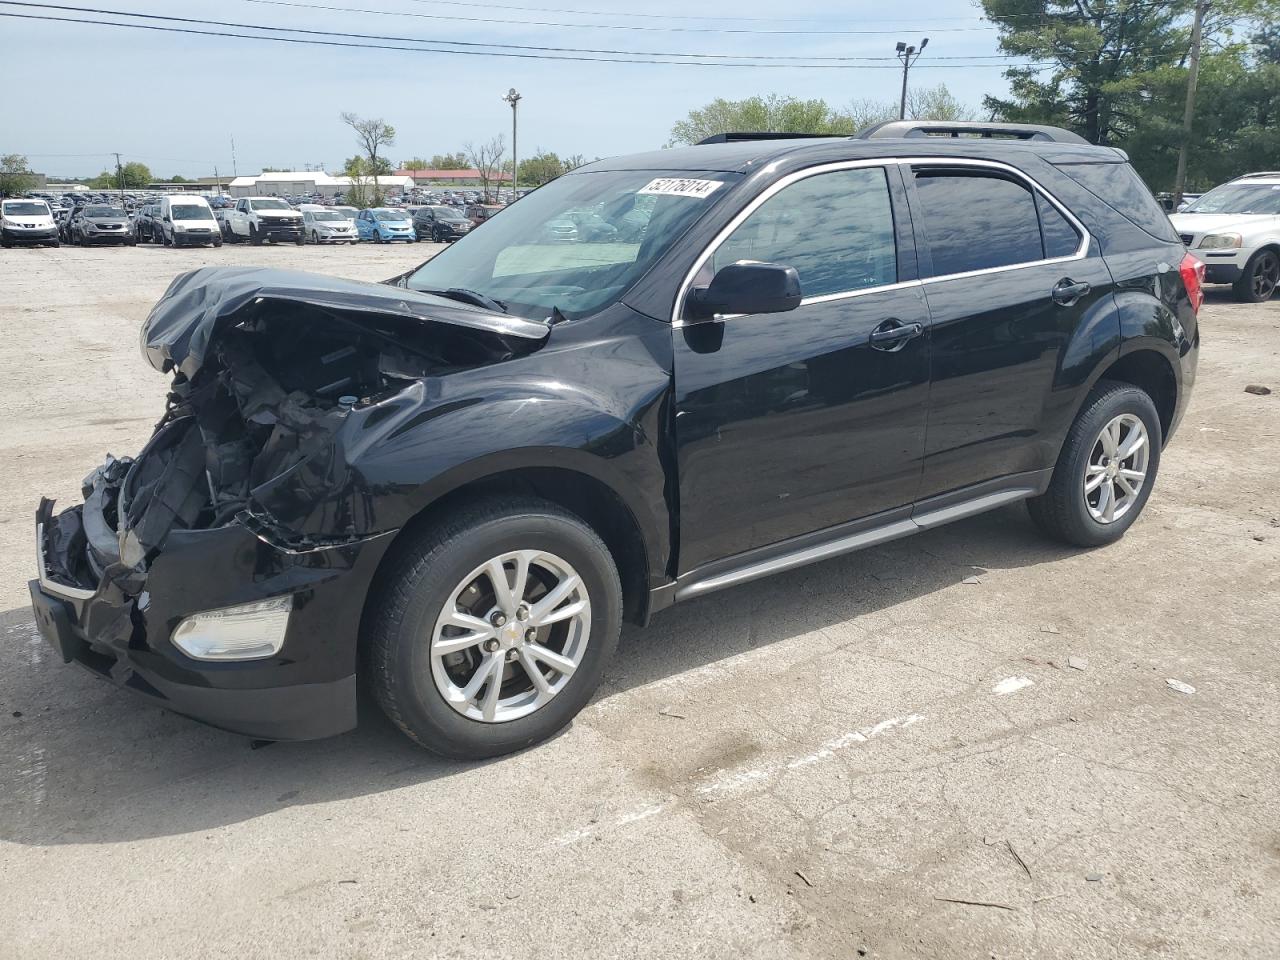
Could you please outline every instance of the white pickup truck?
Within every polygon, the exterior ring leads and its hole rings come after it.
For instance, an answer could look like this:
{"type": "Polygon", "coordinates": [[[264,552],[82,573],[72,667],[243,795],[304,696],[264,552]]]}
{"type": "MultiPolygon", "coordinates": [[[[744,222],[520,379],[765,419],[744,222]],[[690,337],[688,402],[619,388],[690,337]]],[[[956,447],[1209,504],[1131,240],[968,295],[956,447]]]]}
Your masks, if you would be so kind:
{"type": "Polygon", "coordinates": [[[298,245],[305,243],[302,215],[283,200],[273,197],[250,197],[238,199],[233,208],[221,211],[220,221],[225,239],[230,242],[248,241],[259,246],[265,241],[291,241],[298,245]]]}

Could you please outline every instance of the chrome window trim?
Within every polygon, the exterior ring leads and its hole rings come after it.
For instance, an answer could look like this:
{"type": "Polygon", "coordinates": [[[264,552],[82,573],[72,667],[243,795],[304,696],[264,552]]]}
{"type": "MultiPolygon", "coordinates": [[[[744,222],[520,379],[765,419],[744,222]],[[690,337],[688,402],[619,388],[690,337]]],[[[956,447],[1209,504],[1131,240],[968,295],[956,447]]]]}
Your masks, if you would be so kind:
{"type": "MultiPolygon", "coordinates": [[[[963,166],[993,169],[1012,176],[1036,193],[1041,195],[1066,218],[1081,237],[1077,251],[1070,256],[1042,259],[1020,263],[861,288],[849,291],[802,298],[801,305],[836,301],[880,292],[924,286],[929,284],[1049,264],[1074,262],[1086,258],[1092,243],[1091,234],[1073,213],[1034,178],[1013,166],[999,161],[969,158],[921,157],[882,157],[876,158],[832,162],[798,170],[779,179],[754,199],[717,233],[696,259],[679,287],[671,318],[672,327],[678,329],[686,325],[681,316],[684,303],[696,275],[730,235],[757,209],[778,192],[799,181],[814,176],[851,169],[898,166],[926,166],[940,168],[963,166]]],[[[745,314],[717,315],[714,320],[732,320],[745,314]]]]}
{"type": "Polygon", "coordinates": [[[1002,162],[982,159],[964,158],[904,158],[897,162],[902,165],[912,167],[950,168],[960,166],[969,166],[997,169],[1019,180],[1035,194],[1040,194],[1056,209],[1061,213],[1078,233],[1081,239],[1076,252],[1069,256],[1046,258],[1019,263],[923,278],[923,283],[928,284],[1052,264],[1073,262],[1087,257],[1092,241],[1091,234],[1072,212],[1037,181],[1026,173],[1002,162]]]}

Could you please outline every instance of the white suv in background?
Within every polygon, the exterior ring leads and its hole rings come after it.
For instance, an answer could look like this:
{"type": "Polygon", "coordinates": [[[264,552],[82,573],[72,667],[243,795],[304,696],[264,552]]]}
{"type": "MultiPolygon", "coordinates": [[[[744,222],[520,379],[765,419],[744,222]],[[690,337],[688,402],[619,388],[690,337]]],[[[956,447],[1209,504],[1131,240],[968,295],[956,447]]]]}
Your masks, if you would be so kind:
{"type": "Polygon", "coordinates": [[[1186,246],[1206,264],[1206,281],[1214,283],[1231,283],[1236,299],[1245,302],[1262,302],[1270,299],[1280,285],[1280,170],[1246,174],[1210,191],[1170,218],[1186,246]]]}

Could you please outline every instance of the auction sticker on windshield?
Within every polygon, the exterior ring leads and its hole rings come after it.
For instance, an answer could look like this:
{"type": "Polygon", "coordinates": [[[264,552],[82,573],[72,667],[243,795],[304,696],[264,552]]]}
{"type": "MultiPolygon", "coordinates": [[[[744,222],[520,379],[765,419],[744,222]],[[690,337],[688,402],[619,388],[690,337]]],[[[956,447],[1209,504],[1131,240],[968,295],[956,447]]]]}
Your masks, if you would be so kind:
{"type": "Polygon", "coordinates": [[[651,181],[636,193],[642,195],[681,196],[701,199],[707,197],[723,184],[719,181],[681,178],[658,178],[651,181]]]}

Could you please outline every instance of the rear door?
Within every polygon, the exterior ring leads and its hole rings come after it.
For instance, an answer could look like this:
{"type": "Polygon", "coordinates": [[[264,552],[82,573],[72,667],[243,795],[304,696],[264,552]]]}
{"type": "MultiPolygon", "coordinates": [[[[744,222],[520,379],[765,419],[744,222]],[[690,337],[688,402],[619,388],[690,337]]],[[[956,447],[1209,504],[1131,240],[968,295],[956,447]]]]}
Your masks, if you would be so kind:
{"type": "Polygon", "coordinates": [[[932,320],[932,375],[921,499],[952,493],[989,481],[1014,487],[1036,482],[1035,472],[1051,469],[1056,461],[1064,408],[1077,398],[1078,380],[1072,376],[1067,348],[1082,333],[1088,343],[1111,336],[1111,275],[1083,226],[1069,212],[1024,175],[1005,165],[984,161],[913,164],[908,169],[922,275],[932,320]]]}
{"type": "Polygon", "coordinates": [[[736,316],[697,323],[678,322],[674,330],[676,421],[680,514],[680,573],[705,563],[910,504],[918,488],[923,450],[928,372],[927,307],[918,282],[903,183],[896,164],[856,162],[794,175],[749,205],[723,240],[707,253],[690,286],[703,287],[724,266],[744,259],[785,264],[797,269],[804,298],[801,307],[789,313],[736,316]]]}

